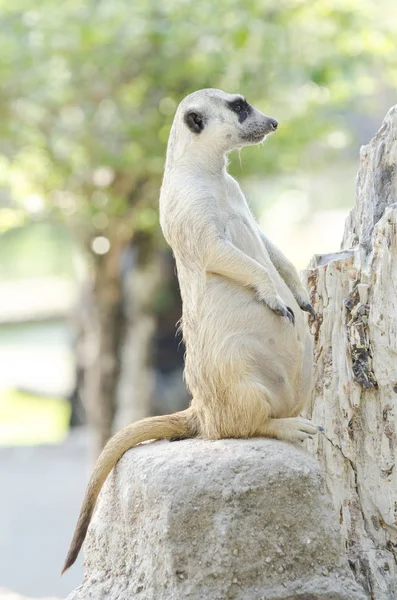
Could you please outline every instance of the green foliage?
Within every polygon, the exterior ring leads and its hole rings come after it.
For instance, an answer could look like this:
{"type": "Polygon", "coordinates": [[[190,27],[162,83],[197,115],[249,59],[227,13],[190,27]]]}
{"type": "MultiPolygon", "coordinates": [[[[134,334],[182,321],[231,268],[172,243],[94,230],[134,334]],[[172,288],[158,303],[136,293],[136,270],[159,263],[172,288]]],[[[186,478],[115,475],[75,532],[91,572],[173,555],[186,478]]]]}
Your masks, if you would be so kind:
{"type": "Polygon", "coordinates": [[[315,157],[328,157],[327,136],[331,129],[329,115],[358,95],[370,95],[375,86],[397,79],[396,41],[396,10],[386,4],[386,15],[370,0],[247,0],[243,2],[235,0],[168,0],[164,4],[148,0],[69,0],[63,3],[41,0],[32,11],[31,2],[0,0],[1,15],[0,26],[0,106],[2,114],[0,125],[0,228],[20,223],[30,214],[61,215],[87,242],[95,236],[129,236],[135,227],[155,232],[158,225],[155,210],[169,129],[177,102],[189,92],[207,86],[243,92],[251,102],[280,121],[280,129],[265,148],[245,149],[240,159],[233,157],[232,170],[247,175],[258,170],[269,172],[295,168],[307,147],[315,143],[315,157]]]}
{"type": "Polygon", "coordinates": [[[67,434],[70,414],[70,406],[68,402],[59,398],[40,397],[15,390],[1,390],[0,395],[0,446],[44,444],[49,443],[58,443],[64,440],[67,434]]]}
{"type": "Polygon", "coordinates": [[[0,280],[13,279],[44,278],[54,276],[70,278],[76,273],[76,262],[79,258],[76,254],[76,246],[67,229],[58,222],[38,222],[23,226],[13,226],[0,234],[0,255],[3,259],[0,263],[0,280]]]}

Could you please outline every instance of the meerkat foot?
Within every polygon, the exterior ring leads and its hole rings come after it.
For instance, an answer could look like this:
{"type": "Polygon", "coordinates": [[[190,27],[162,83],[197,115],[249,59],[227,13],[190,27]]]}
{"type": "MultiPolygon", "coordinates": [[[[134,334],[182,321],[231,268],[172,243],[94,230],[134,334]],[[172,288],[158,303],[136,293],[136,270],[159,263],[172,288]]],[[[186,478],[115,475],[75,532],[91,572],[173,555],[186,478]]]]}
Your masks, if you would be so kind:
{"type": "Polygon", "coordinates": [[[310,439],[320,431],[324,431],[322,427],[313,424],[310,420],[299,417],[289,417],[291,418],[271,419],[266,423],[264,430],[264,435],[284,441],[292,442],[293,443],[306,441],[306,439],[310,439]]]}

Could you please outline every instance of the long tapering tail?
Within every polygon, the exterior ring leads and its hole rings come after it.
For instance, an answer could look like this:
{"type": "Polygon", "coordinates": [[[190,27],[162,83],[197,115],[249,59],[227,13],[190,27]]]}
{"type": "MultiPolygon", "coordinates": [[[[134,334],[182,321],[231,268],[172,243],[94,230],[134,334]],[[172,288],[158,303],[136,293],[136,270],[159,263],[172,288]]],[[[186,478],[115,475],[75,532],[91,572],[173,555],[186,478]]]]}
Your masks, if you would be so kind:
{"type": "Polygon", "coordinates": [[[99,493],[109,473],[124,453],[131,448],[144,441],[165,439],[194,437],[196,434],[192,409],[188,409],[169,415],[147,418],[127,426],[110,439],[99,456],[92,475],[88,484],[71,544],[63,569],[62,574],[74,563],[78,555],[86,535],[99,493]]]}

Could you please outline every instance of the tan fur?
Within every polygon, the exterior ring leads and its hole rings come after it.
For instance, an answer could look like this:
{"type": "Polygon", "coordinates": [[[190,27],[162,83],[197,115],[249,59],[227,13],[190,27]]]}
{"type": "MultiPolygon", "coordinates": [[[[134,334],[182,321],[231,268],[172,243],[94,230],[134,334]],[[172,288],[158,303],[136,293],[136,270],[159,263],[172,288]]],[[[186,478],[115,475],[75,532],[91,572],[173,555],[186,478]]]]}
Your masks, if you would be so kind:
{"type": "Polygon", "coordinates": [[[108,475],[120,458],[126,451],[140,443],[151,440],[194,437],[196,433],[195,418],[190,408],[175,414],[144,419],[126,427],[111,438],[104,448],[96,464],[88,485],[72,541],[65,563],[62,574],[75,562],[86,534],[99,493],[108,475]]]}
{"type": "Polygon", "coordinates": [[[307,400],[311,384],[312,346],[306,319],[300,309],[312,311],[307,295],[293,266],[260,230],[237,183],[226,171],[226,154],[233,149],[259,142],[275,128],[275,122],[252,107],[239,114],[229,108],[241,97],[217,90],[201,90],[185,98],[178,107],[170,136],[160,200],[160,220],[165,237],[174,251],[183,303],[182,329],[186,346],[185,380],[193,396],[190,409],[174,415],[146,419],[125,428],[110,440],[101,454],[89,483],[64,570],[73,564],[81,547],[103,482],[120,457],[130,448],[146,440],[200,436],[211,439],[266,436],[294,442],[303,440],[318,432],[318,428],[305,419],[296,418],[307,400]]]}

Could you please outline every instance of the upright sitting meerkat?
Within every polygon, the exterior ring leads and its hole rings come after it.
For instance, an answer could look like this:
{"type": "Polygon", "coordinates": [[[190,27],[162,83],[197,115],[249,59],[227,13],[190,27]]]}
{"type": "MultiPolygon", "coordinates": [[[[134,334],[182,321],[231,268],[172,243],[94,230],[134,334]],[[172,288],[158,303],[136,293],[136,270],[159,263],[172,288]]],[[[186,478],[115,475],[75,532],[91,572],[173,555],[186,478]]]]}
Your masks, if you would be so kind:
{"type": "Polygon", "coordinates": [[[239,185],[227,172],[226,156],[232,150],[258,143],[277,129],[278,123],[248,104],[243,96],[206,88],[187,96],[178,106],[170,134],[160,199],[160,221],[163,232],[174,253],[183,303],[182,329],[186,347],[185,378],[193,397],[190,408],[172,415],[148,418],[127,426],[109,441],[100,455],[87,489],[70,549],[65,562],[64,571],[74,563],[83,542],[101,487],[112,468],[128,449],[147,440],[200,437],[209,439],[240,438],[263,436],[293,442],[303,441],[321,429],[307,420],[298,417],[309,396],[312,368],[312,344],[306,319],[300,309],[315,314],[294,267],[260,229],[251,213],[239,185]]]}

